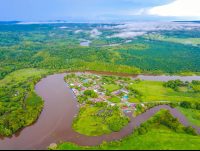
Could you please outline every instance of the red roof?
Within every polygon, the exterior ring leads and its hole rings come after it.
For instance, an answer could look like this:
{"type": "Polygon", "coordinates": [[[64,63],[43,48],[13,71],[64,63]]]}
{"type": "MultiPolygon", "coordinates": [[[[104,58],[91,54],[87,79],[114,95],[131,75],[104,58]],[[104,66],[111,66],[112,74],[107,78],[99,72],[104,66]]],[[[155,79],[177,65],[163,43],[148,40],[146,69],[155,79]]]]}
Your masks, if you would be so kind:
{"type": "Polygon", "coordinates": [[[107,99],[112,98],[110,97],[112,96],[108,96],[108,97],[105,98],[107,99]]]}
{"type": "Polygon", "coordinates": [[[102,99],[96,99],[101,102],[104,100],[102,99]]]}
{"type": "Polygon", "coordinates": [[[120,93],[122,92],[120,91],[114,94],[118,95],[120,93]]]}

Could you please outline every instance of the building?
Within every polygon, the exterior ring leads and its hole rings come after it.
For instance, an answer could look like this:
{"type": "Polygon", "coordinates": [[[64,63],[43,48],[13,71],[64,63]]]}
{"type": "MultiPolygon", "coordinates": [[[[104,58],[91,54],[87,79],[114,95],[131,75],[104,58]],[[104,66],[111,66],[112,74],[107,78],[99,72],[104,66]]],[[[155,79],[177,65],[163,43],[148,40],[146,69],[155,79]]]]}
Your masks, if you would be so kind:
{"type": "Polygon", "coordinates": [[[117,95],[121,93],[121,91],[119,91],[114,94],[117,95]]]}
{"type": "Polygon", "coordinates": [[[113,104],[112,102],[111,106],[115,106],[114,102],[113,104]]]}
{"type": "Polygon", "coordinates": [[[101,98],[97,99],[98,101],[102,102],[103,100],[104,99],[99,99],[101,98]]]}

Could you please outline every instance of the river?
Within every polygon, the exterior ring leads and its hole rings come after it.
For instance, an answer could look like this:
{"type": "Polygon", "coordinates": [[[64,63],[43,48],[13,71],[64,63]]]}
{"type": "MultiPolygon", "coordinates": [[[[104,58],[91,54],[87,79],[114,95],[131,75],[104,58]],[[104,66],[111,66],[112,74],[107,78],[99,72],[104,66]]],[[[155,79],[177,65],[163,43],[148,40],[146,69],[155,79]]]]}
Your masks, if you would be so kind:
{"type": "MultiPolygon", "coordinates": [[[[150,109],[134,118],[132,117],[132,113],[126,113],[131,118],[131,122],[126,126],[119,132],[113,132],[113,133],[100,136],[96,136],[92,137],[86,136],[72,130],[71,125],[75,114],[78,114],[79,108],[77,107],[78,103],[69,89],[65,84],[64,77],[67,73],[58,74],[50,75],[46,77],[41,79],[35,86],[36,93],[40,96],[45,100],[43,109],[37,121],[30,125],[19,130],[12,135],[8,137],[4,136],[0,136],[0,150],[7,149],[44,149],[52,143],[55,142],[66,141],[78,144],[84,146],[96,146],[102,143],[104,140],[108,142],[110,141],[119,140],[126,136],[131,134],[135,127],[139,127],[140,124],[144,122],[158,112],[162,108],[169,109],[171,113],[174,117],[178,117],[180,122],[185,126],[189,126],[189,122],[187,121],[186,117],[181,114],[176,108],[171,108],[170,106],[164,105],[157,106],[150,109]],[[55,136],[52,135],[54,132],[55,136]]],[[[158,81],[162,80],[166,81],[170,79],[170,77],[173,79],[178,76],[158,76],[154,80],[153,76],[141,76],[146,80],[152,80],[158,81]]],[[[102,72],[76,72],[78,74],[84,73],[89,74],[101,75],[102,72]]],[[[138,77],[142,79],[140,75],[136,75],[114,74],[120,76],[131,76],[133,79],[138,77]]],[[[187,78],[183,77],[178,77],[179,79],[184,78],[189,81],[193,79],[190,77],[187,78]]],[[[200,127],[192,126],[197,129],[198,134],[200,134],[200,127]]],[[[112,73],[103,72],[104,74],[108,74],[113,75],[112,73]]],[[[200,79],[200,77],[197,78],[200,79]]]]}

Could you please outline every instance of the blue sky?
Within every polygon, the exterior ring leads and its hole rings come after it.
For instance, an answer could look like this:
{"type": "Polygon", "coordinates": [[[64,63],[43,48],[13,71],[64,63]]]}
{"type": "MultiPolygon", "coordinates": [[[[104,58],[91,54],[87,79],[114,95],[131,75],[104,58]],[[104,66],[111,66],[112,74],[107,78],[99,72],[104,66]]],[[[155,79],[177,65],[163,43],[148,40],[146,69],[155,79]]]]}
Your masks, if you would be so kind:
{"type": "Polygon", "coordinates": [[[200,0],[0,0],[0,21],[11,21],[15,20],[22,21],[38,21],[59,20],[63,20],[72,22],[103,21],[130,21],[163,20],[200,20],[200,9],[197,7],[200,6],[200,0]]]}

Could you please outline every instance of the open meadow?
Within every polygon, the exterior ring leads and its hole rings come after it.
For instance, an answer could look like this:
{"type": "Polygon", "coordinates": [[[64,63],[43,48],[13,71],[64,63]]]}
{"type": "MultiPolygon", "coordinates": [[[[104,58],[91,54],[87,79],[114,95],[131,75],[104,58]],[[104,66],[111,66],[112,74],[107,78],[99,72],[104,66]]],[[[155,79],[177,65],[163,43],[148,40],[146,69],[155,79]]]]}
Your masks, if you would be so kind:
{"type": "MultiPolygon", "coordinates": [[[[178,102],[187,101],[199,101],[200,99],[200,95],[196,93],[190,93],[186,91],[182,91],[184,90],[188,90],[189,92],[188,88],[184,87],[181,88],[179,92],[174,91],[172,88],[166,87],[163,86],[164,82],[154,81],[142,81],[138,83],[136,82],[135,82],[131,85],[128,86],[132,87],[132,88],[137,90],[143,94],[142,98],[141,96],[141,101],[145,102],[154,101],[174,101],[178,102]]],[[[133,102],[139,102],[139,100],[133,97],[132,96],[129,100],[129,102],[135,103],[133,102]]]]}

